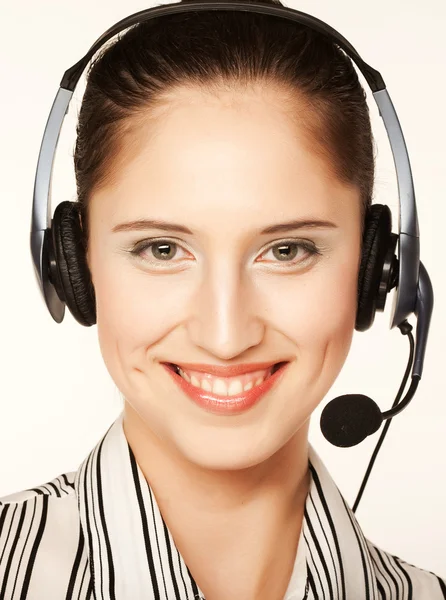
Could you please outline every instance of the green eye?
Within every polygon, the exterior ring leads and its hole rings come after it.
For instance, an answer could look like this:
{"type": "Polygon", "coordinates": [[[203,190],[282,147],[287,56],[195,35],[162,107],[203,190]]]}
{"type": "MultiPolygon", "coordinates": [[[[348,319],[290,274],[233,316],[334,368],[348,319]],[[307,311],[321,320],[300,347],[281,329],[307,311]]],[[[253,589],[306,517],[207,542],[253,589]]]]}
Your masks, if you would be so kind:
{"type": "Polygon", "coordinates": [[[306,242],[296,242],[290,240],[273,246],[268,250],[272,250],[274,257],[280,262],[293,262],[298,254],[300,249],[304,255],[300,260],[298,257],[298,261],[320,253],[314,245],[306,242]]]}
{"type": "MultiPolygon", "coordinates": [[[[178,252],[185,251],[179,243],[173,240],[167,239],[147,239],[137,243],[130,251],[130,254],[140,259],[145,263],[153,266],[158,269],[162,263],[170,263],[175,264],[178,262],[173,260],[176,256],[179,261],[182,256],[178,257],[178,252]]],[[[305,263],[315,255],[321,255],[322,253],[316,245],[308,240],[292,240],[284,240],[269,247],[261,256],[263,256],[269,252],[273,253],[273,260],[265,262],[272,263],[280,263],[286,267],[293,267],[301,263],[305,263]]]]}

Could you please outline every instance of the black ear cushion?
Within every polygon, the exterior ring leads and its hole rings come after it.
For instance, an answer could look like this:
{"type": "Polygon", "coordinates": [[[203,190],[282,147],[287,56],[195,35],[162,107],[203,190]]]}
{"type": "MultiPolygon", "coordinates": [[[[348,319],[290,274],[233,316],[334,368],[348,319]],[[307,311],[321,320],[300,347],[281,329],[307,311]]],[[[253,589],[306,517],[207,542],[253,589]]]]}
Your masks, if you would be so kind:
{"type": "Polygon", "coordinates": [[[355,329],[363,332],[372,326],[374,320],[379,287],[382,275],[386,255],[391,239],[391,212],[388,206],[374,203],[368,210],[365,221],[361,262],[358,277],[358,302],[355,329]]]}
{"type": "Polygon", "coordinates": [[[85,237],[81,228],[80,208],[77,202],[64,201],[58,205],[54,213],[51,227],[52,231],[55,258],[62,286],[66,304],[75,319],[83,325],[88,326],[96,324],[96,313],[94,289],[87,263],[85,237]]]}

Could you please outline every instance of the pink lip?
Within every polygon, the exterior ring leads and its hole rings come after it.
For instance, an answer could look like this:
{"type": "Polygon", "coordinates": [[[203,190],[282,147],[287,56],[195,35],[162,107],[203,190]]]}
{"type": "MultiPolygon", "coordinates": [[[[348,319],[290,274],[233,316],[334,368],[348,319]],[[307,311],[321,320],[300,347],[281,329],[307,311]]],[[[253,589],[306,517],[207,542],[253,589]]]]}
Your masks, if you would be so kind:
{"type": "Polygon", "coordinates": [[[277,360],[277,361],[251,363],[244,364],[219,366],[217,365],[198,363],[179,363],[178,365],[185,371],[197,371],[212,374],[218,377],[233,377],[255,371],[267,369],[282,361],[277,360]]]}
{"type": "Polygon", "coordinates": [[[189,383],[174,371],[173,368],[163,364],[163,366],[172,377],[181,390],[199,406],[210,412],[218,414],[235,414],[247,410],[256,404],[277,382],[282,376],[290,362],[286,362],[272,375],[267,378],[263,383],[237,395],[228,397],[213,395],[212,393],[196,387],[189,383]]]}

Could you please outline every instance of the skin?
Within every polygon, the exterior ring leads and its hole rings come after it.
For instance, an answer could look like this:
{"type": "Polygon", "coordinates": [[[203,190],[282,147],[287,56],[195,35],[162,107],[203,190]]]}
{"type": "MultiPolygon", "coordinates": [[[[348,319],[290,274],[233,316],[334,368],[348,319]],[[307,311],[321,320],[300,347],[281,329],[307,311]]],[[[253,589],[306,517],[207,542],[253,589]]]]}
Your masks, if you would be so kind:
{"type": "Polygon", "coordinates": [[[174,91],[157,119],[140,120],[131,140],[123,149],[112,183],[94,191],[89,208],[90,235],[88,256],[97,302],[97,326],[102,355],[113,380],[124,396],[124,431],[140,467],[152,487],[165,520],[182,555],[201,589],[209,600],[276,600],[283,598],[292,572],[309,484],[308,455],[308,429],[310,416],[332,386],[348,355],[354,330],[361,230],[359,190],[336,179],[329,166],[316,153],[281,90],[261,85],[240,92],[224,90],[212,95],[197,88],[180,88],[174,91]],[[281,381],[250,410],[237,415],[214,415],[197,406],[177,387],[159,362],[229,364],[281,360],[292,361],[281,381]],[[187,226],[193,235],[156,229],[113,231],[115,226],[140,219],[159,219],[187,226]],[[307,227],[282,233],[259,235],[266,226],[297,219],[332,221],[334,227],[307,227]],[[168,260],[161,261],[154,246],[146,248],[139,258],[128,252],[138,243],[149,238],[175,243],[168,260]],[[312,256],[301,246],[291,246],[288,260],[273,250],[291,239],[293,243],[312,242],[321,253],[312,256]]]}

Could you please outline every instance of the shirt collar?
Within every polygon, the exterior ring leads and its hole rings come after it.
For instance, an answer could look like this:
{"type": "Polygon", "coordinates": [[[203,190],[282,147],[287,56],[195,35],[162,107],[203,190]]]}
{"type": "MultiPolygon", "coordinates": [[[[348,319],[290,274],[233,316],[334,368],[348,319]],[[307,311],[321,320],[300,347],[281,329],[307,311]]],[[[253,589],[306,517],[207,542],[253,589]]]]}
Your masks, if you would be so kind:
{"type": "MultiPolygon", "coordinates": [[[[80,520],[88,554],[95,600],[124,600],[130,597],[135,600],[200,600],[204,597],[181,556],[161,515],[154,495],[134,457],[123,430],[122,412],[81,464],[76,474],[75,485],[80,520]]],[[[305,506],[304,519],[293,573],[284,600],[311,600],[323,597],[344,600],[378,600],[377,586],[366,541],[354,516],[315,450],[309,445],[311,483],[305,506]]]]}

